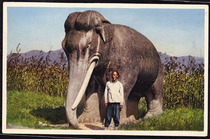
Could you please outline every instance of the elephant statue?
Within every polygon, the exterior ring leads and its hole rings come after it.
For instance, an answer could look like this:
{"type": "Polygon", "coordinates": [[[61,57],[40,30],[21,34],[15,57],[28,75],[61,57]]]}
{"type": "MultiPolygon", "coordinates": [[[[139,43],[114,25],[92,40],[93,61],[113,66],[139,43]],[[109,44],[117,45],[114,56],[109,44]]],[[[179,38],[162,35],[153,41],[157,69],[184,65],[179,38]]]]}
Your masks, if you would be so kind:
{"type": "Polygon", "coordinates": [[[78,128],[78,123],[93,122],[101,122],[105,119],[106,111],[104,104],[104,90],[107,81],[111,79],[111,72],[114,70],[118,70],[120,74],[119,81],[124,85],[124,103],[120,115],[120,121],[121,123],[133,122],[139,119],[138,114],[138,104],[141,97],[145,97],[147,104],[147,112],[144,118],[146,118],[158,115],[162,113],[163,97],[163,67],[158,53],[151,41],[141,34],[133,29],[124,25],[112,24],[103,16],[99,12],[89,10],[88,11],[71,13],[67,18],[64,25],[65,31],[65,36],[62,42],[62,47],[66,54],[68,61],[69,78],[68,91],[65,104],[66,110],[67,120],[73,127],[78,128]],[[84,106],[80,116],[77,111],[78,107],[82,102],[84,106]]]}

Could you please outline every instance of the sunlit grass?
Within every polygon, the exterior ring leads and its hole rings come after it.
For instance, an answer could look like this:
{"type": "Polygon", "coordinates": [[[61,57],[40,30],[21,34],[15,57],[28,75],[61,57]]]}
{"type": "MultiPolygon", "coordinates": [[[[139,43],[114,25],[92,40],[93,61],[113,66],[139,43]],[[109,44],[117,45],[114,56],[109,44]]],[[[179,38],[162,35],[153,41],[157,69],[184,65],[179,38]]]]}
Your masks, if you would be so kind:
{"type": "Polygon", "coordinates": [[[168,109],[164,110],[163,114],[157,117],[155,117],[148,119],[144,119],[140,121],[141,122],[134,124],[130,124],[124,125],[119,129],[124,130],[164,130],[183,131],[203,131],[204,129],[204,113],[203,109],[199,109],[183,108],[178,108],[176,109],[168,109]]]}
{"type": "MultiPolygon", "coordinates": [[[[60,126],[56,127],[50,127],[49,125],[67,124],[66,118],[65,109],[63,105],[64,103],[64,99],[59,97],[54,97],[47,95],[39,94],[31,92],[8,91],[7,98],[7,124],[9,124],[41,129],[73,129],[70,127],[64,127],[60,126]],[[43,126],[43,124],[47,125],[49,126],[43,126]],[[39,124],[41,121],[42,125],[39,124]]],[[[141,120],[140,123],[123,125],[120,129],[123,130],[161,130],[194,131],[203,131],[204,123],[204,113],[203,109],[181,108],[175,109],[165,109],[163,114],[157,117],[146,119],[141,120]]],[[[145,100],[141,99],[139,107],[139,115],[142,116],[146,113],[146,108],[145,100]]]]}
{"type": "Polygon", "coordinates": [[[28,92],[8,91],[7,96],[7,124],[17,125],[22,126],[33,128],[40,128],[44,129],[46,128],[53,129],[51,128],[62,129],[69,129],[69,127],[45,127],[39,124],[40,123],[47,125],[63,124],[67,124],[64,103],[64,98],[56,97],[54,97],[47,95],[28,92]]]}

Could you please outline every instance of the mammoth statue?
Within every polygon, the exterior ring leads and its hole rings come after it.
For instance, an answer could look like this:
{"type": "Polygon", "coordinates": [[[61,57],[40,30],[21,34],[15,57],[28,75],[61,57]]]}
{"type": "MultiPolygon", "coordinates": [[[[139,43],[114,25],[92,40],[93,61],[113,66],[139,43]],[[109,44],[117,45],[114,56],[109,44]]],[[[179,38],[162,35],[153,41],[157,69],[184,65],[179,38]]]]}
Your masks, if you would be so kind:
{"type": "Polygon", "coordinates": [[[133,29],[122,25],[112,24],[98,12],[87,10],[89,11],[71,13],[67,18],[65,22],[65,37],[62,42],[62,46],[67,56],[68,61],[69,79],[68,91],[66,101],[66,113],[68,122],[73,126],[78,128],[78,122],[101,122],[105,119],[106,111],[104,105],[104,91],[106,82],[109,80],[112,70],[118,70],[120,74],[119,81],[124,85],[124,101],[123,108],[120,114],[120,122],[123,123],[130,121],[134,121],[138,119],[138,104],[141,97],[146,97],[148,111],[145,117],[149,117],[161,114],[162,110],[163,98],[162,94],[163,90],[163,69],[158,52],[151,42],[144,36],[133,29]],[[79,115],[77,115],[77,109],[82,100],[84,103],[84,107],[83,112],[79,115]]]}

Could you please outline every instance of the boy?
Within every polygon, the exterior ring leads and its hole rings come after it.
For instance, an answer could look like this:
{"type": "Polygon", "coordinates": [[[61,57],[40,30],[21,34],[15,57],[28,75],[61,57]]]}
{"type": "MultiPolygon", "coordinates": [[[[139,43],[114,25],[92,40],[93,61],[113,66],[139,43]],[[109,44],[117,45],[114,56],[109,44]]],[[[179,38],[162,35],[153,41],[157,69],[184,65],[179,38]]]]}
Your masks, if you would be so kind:
{"type": "Polygon", "coordinates": [[[120,111],[123,107],[124,94],[123,87],[122,83],[117,80],[119,76],[119,72],[115,70],[113,71],[112,72],[112,81],[108,81],[106,84],[105,92],[104,93],[105,103],[105,107],[107,111],[105,123],[105,130],[107,130],[109,125],[110,125],[112,117],[113,117],[114,122],[115,126],[115,128],[113,129],[117,130],[119,125],[120,117],[120,111]]]}

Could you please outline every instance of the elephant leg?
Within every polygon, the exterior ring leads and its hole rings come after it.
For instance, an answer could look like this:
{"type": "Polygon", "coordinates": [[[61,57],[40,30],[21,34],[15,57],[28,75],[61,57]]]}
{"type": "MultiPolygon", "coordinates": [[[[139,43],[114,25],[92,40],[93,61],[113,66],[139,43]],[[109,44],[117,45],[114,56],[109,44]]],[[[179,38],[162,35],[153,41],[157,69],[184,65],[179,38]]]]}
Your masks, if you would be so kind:
{"type": "Polygon", "coordinates": [[[99,104],[98,94],[96,93],[92,93],[88,98],[85,103],[84,109],[83,113],[79,116],[78,121],[79,119],[79,122],[87,123],[91,122],[89,123],[96,122],[100,122],[101,118],[100,120],[99,104]]]}
{"type": "MultiPolygon", "coordinates": [[[[126,122],[130,123],[128,122],[134,122],[139,119],[138,112],[138,106],[139,100],[138,102],[135,98],[135,100],[131,99],[128,99],[127,104],[127,118],[126,122]]],[[[138,96],[137,99],[139,98],[138,96]]]]}
{"type": "Polygon", "coordinates": [[[147,106],[147,110],[148,108],[147,114],[143,117],[146,118],[150,118],[150,117],[159,115],[163,112],[162,108],[162,104],[161,99],[158,99],[153,97],[153,93],[152,92],[148,92],[146,96],[147,106]]]}
{"type": "Polygon", "coordinates": [[[132,93],[132,89],[135,84],[137,76],[137,75],[134,74],[129,76],[129,79],[127,75],[126,75],[129,71],[125,72],[123,73],[125,74],[121,74],[121,80],[124,85],[124,101],[123,108],[121,112],[120,118],[120,122],[121,124],[125,123],[132,123],[138,120],[138,107],[139,97],[136,93],[132,93]]]}
{"type": "Polygon", "coordinates": [[[131,97],[125,98],[125,106],[122,111],[121,118],[122,116],[120,123],[123,124],[132,123],[139,122],[138,107],[140,97],[141,96],[137,95],[137,93],[133,93],[132,98],[131,97]]]}
{"type": "Polygon", "coordinates": [[[89,84],[90,87],[87,88],[87,93],[86,100],[84,105],[84,109],[82,113],[79,117],[78,119],[80,123],[85,123],[100,122],[101,120],[100,106],[101,100],[99,96],[97,91],[99,87],[96,83],[94,79],[92,79],[89,84]]]}
{"type": "Polygon", "coordinates": [[[160,68],[158,76],[156,80],[151,87],[152,88],[149,88],[145,94],[145,97],[147,102],[147,106],[148,110],[147,113],[144,118],[148,118],[154,116],[160,115],[163,111],[162,109],[163,103],[163,73],[162,68],[160,68]]]}

